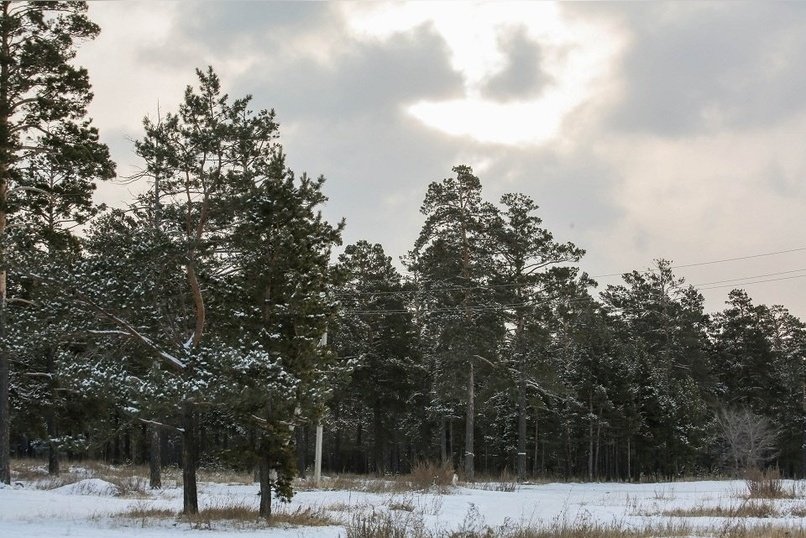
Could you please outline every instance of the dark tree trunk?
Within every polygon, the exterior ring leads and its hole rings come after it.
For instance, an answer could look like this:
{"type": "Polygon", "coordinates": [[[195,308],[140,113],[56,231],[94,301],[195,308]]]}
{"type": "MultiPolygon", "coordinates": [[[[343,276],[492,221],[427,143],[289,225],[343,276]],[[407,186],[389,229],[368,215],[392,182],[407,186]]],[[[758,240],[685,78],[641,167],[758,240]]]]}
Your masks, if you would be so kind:
{"type": "Polygon", "coordinates": [[[53,440],[57,437],[58,433],[56,427],[55,413],[53,409],[48,409],[46,416],[46,429],[49,440],[48,447],[48,473],[52,476],[56,476],[60,473],[59,460],[58,456],[59,448],[53,440]]]}
{"type": "Polygon", "coordinates": [[[269,520],[271,516],[272,487],[271,478],[270,455],[265,451],[260,455],[259,462],[259,475],[260,493],[259,516],[269,520]]]}
{"type": "Polygon", "coordinates": [[[594,472],[594,444],[593,409],[592,396],[589,396],[588,435],[588,481],[592,481],[594,472]]]}
{"type": "Polygon", "coordinates": [[[301,479],[306,478],[306,470],[307,442],[306,429],[305,425],[299,425],[296,429],[295,433],[296,439],[296,450],[298,474],[301,479]]]}
{"type": "Polygon", "coordinates": [[[466,429],[465,434],[465,471],[466,479],[469,483],[474,481],[474,420],[475,416],[474,379],[474,366],[471,361],[469,364],[469,376],[467,390],[466,429]]]}
{"type": "Polygon", "coordinates": [[[448,420],[447,444],[447,448],[448,460],[452,466],[456,465],[457,469],[459,462],[454,462],[454,439],[453,424],[453,420],[448,420]]]}
{"type": "MultiPolygon", "coordinates": [[[[7,484],[11,483],[10,470],[10,432],[9,379],[9,359],[6,350],[0,350],[0,482],[7,484]]],[[[0,297],[0,338],[4,337],[5,332],[4,328],[5,324],[5,297],[0,297]]]]}
{"type": "Polygon", "coordinates": [[[161,489],[161,434],[158,426],[154,425],[149,427],[150,440],[149,447],[149,473],[150,481],[149,485],[150,489],[161,489]]]}
{"type": "Polygon", "coordinates": [[[801,458],[801,478],[806,477],[806,380],[802,384],[802,410],[803,414],[802,423],[801,458]]]}
{"type": "MultiPolygon", "coordinates": [[[[9,67],[11,63],[10,49],[11,35],[11,24],[4,24],[2,30],[2,41],[0,55],[0,236],[4,236],[6,230],[8,193],[11,179],[10,166],[12,155],[11,136],[9,127],[12,111],[9,101],[9,67]]],[[[4,344],[0,349],[0,482],[10,485],[10,357],[4,344]]],[[[6,343],[7,321],[7,269],[5,265],[5,252],[1,252],[3,265],[0,269],[0,342],[6,343]]],[[[3,2],[2,13],[5,21],[11,6],[10,2],[3,2]]]]}
{"type": "Polygon", "coordinates": [[[535,408],[535,415],[534,446],[534,450],[532,466],[532,472],[533,476],[538,476],[539,446],[539,419],[537,414],[537,410],[535,408]]]}
{"type": "Polygon", "coordinates": [[[441,462],[445,464],[448,460],[447,437],[446,418],[443,415],[440,420],[440,452],[441,462]]]}
{"type": "Polygon", "coordinates": [[[194,411],[191,403],[185,401],[183,412],[182,450],[183,466],[183,514],[198,514],[198,500],[196,474],[197,462],[196,429],[194,411]]]}
{"type": "Polygon", "coordinates": [[[385,472],[385,443],[381,410],[380,404],[375,404],[373,424],[374,432],[374,462],[375,470],[378,476],[383,476],[385,472]]]}
{"type": "Polygon", "coordinates": [[[117,409],[115,409],[113,419],[114,430],[114,434],[112,446],[112,464],[117,465],[121,463],[121,449],[120,426],[120,419],[119,414],[117,409]]]}
{"type": "Polygon", "coordinates": [[[523,481],[526,477],[527,463],[527,424],[526,403],[525,384],[523,378],[523,374],[521,374],[522,377],[519,383],[518,398],[518,415],[517,468],[517,477],[519,481],[523,481]]]}
{"type": "Polygon", "coordinates": [[[49,347],[46,352],[47,353],[46,364],[46,371],[50,376],[47,383],[50,401],[45,413],[46,431],[48,438],[48,473],[52,476],[56,476],[60,473],[58,454],[59,448],[54,441],[58,436],[58,432],[56,416],[56,405],[55,396],[56,392],[55,373],[55,351],[49,347]]]}

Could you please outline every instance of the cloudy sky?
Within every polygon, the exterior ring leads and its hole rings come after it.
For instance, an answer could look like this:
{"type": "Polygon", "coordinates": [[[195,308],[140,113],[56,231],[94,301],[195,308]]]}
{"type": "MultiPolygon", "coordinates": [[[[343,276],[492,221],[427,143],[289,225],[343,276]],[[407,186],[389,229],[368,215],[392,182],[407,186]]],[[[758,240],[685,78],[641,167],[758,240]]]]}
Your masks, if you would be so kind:
{"type": "MultiPolygon", "coordinates": [[[[293,169],[327,177],[328,218],[347,218],[346,242],[362,239],[381,243],[395,260],[410,249],[422,223],[419,207],[429,182],[447,177],[455,164],[470,164],[481,179],[488,199],[495,202],[504,192],[526,192],[539,203],[544,224],[561,240],[574,242],[588,251],[581,266],[592,275],[610,275],[650,266],[654,258],[667,258],[682,266],[732,258],[745,259],[677,268],[677,273],[703,289],[708,310],[720,309],[732,285],[742,282],[756,302],[785,305],[803,319],[806,315],[806,196],[806,3],[695,2],[594,4],[422,2],[394,4],[232,1],[140,2],[91,2],[90,15],[103,28],[100,38],[82,46],[78,60],[89,69],[96,96],[90,111],[124,177],[140,169],[132,141],[140,137],[142,117],[175,109],[196,67],[214,66],[231,96],[253,95],[255,108],[275,108],[281,125],[281,138],[293,169]]],[[[107,203],[122,204],[139,185],[105,185],[98,196],[107,203]]],[[[600,285],[619,281],[616,276],[601,276],[600,285]]]]}

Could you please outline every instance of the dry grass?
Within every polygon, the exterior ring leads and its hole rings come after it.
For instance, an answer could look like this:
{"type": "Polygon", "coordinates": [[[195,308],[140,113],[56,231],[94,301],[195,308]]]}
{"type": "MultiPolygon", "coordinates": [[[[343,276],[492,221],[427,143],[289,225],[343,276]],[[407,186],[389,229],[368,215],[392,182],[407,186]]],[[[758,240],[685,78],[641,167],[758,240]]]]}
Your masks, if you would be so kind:
{"type": "Polygon", "coordinates": [[[333,520],[327,516],[324,510],[310,507],[299,507],[294,510],[274,510],[269,521],[261,518],[257,509],[251,506],[237,503],[224,503],[219,505],[204,508],[194,515],[183,515],[178,519],[190,523],[192,528],[201,529],[212,529],[216,523],[225,523],[227,527],[246,528],[284,526],[290,526],[309,527],[333,525],[333,520]]]}
{"type": "MultiPolygon", "coordinates": [[[[116,486],[119,496],[138,497],[144,496],[148,487],[147,473],[148,469],[144,466],[122,465],[114,466],[96,462],[85,462],[68,465],[57,475],[53,476],[49,475],[45,464],[41,460],[23,459],[16,459],[11,462],[12,478],[13,482],[21,482],[33,489],[49,490],[75,483],[88,478],[100,478],[116,486]]],[[[166,474],[170,474],[174,471],[179,474],[178,470],[169,469],[166,474]]]]}
{"type": "Polygon", "coordinates": [[[435,487],[441,491],[446,491],[452,484],[455,471],[452,465],[447,462],[436,463],[432,461],[420,461],[414,465],[409,476],[409,481],[414,489],[421,490],[427,490],[435,487]]]}
{"type": "Polygon", "coordinates": [[[779,526],[770,524],[749,526],[742,522],[728,523],[716,532],[709,535],[723,538],[806,538],[806,530],[802,527],[795,527],[779,526]]]}
{"type": "Polygon", "coordinates": [[[161,508],[144,504],[138,503],[122,513],[116,514],[116,517],[127,519],[166,519],[178,517],[178,512],[168,508],[161,508]]]}
{"type": "Polygon", "coordinates": [[[498,477],[486,477],[478,478],[474,484],[468,486],[473,488],[487,491],[514,492],[518,490],[519,484],[515,475],[509,472],[508,468],[504,468],[498,477]]]}
{"type": "Polygon", "coordinates": [[[397,500],[392,499],[388,503],[389,510],[393,510],[410,512],[414,512],[415,506],[411,500],[412,499],[407,499],[397,500]]]}
{"type": "Polygon", "coordinates": [[[310,507],[299,507],[294,510],[282,509],[274,510],[269,521],[261,518],[256,507],[237,502],[226,501],[219,504],[203,508],[198,514],[186,515],[171,509],[143,504],[136,505],[128,510],[118,514],[114,517],[137,521],[144,527],[156,524],[161,521],[170,520],[188,523],[193,529],[212,529],[220,524],[230,528],[241,528],[246,529],[281,526],[289,526],[310,527],[331,525],[335,523],[327,515],[324,510],[310,507]]]}
{"type": "Polygon", "coordinates": [[[423,460],[414,466],[411,473],[406,475],[398,475],[378,478],[364,475],[343,474],[332,477],[323,477],[318,489],[311,480],[296,480],[294,486],[296,491],[309,491],[315,489],[353,491],[358,491],[372,493],[401,493],[417,491],[428,491],[440,493],[448,493],[453,482],[454,470],[450,464],[439,464],[423,460]]]}
{"type": "Polygon", "coordinates": [[[333,477],[323,477],[321,482],[318,488],[316,488],[312,481],[304,480],[296,480],[293,487],[297,491],[309,491],[318,489],[332,491],[358,491],[372,493],[399,493],[412,491],[412,487],[400,477],[380,478],[346,474],[333,477]]]}
{"type": "Polygon", "coordinates": [[[794,487],[790,490],[785,487],[778,468],[763,470],[754,469],[747,472],[744,479],[748,489],[747,497],[754,499],[775,499],[794,498],[796,494],[794,487]]]}
{"type": "Polygon", "coordinates": [[[631,529],[617,523],[611,524],[602,524],[580,521],[571,523],[559,522],[540,527],[532,527],[508,523],[499,527],[488,526],[472,507],[464,521],[456,530],[430,530],[424,525],[422,517],[417,514],[384,512],[378,511],[356,514],[347,525],[347,538],[545,538],[635,538],[691,536],[691,529],[686,525],[675,523],[651,526],[640,530],[631,529]]]}
{"type": "Polygon", "coordinates": [[[763,518],[780,517],[784,514],[770,502],[762,501],[760,502],[744,502],[737,506],[707,506],[701,505],[689,508],[677,508],[668,510],[661,512],[661,515],[673,517],[710,517],[733,518],[763,518]]]}

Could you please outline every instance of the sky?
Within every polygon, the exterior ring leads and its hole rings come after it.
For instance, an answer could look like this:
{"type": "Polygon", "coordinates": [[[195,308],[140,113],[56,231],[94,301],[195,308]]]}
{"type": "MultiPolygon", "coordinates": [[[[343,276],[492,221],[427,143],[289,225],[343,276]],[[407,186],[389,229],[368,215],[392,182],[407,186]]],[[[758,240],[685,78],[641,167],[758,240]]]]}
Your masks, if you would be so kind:
{"type": "Polygon", "coordinates": [[[116,161],[121,180],[100,187],[97,200],[121,206],[146,185],[122,181],[144,166],[133,150],[145,117],[175,110],[187,85],[195,82],[194,69],[213,66],[230,96],[252,95],[254,109],[275,108],[290,168],[327,179],[325,215],[333,222],[346,217],[345,244],[361,239],[381,243],[394,261],[410,250],[424,220],[419,209],[429,183],[448,177],[456,164],[470,165],[481,179],[485,198],[495,203],[506,192],[525,192],[539,204],[544,224],[560,241],[571,241],[587,251],[580,265],[603,286],[620,282],[617,274],[649,268],[657,258],[672,259],[676,274],[702,289],[708,311],[721,310],[732,286],[746,289],[756,303],[781,304],[806,320],[806,69],[806,3],[718,2],[578,3],[518,2],[292,2],[226,1],[141,2],[137,1],[90,2],[89,15],[103,30],[97,40],[81,45],[77,61],[89,70],[95,96],[89,111],[116,161]]]}

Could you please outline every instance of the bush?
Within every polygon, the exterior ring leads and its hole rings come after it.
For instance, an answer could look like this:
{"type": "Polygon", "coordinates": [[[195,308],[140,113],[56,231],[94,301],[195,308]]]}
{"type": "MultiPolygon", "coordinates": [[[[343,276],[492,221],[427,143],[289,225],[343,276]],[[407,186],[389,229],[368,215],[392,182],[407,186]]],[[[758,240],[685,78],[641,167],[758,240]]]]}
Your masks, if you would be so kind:
{"type": "Polygon", "coordinates": [[[420,461],[413,466],[410,476],[411,485],[416,489],[425,490],[435,487],[441,491],[444,491],[452,485],[455,471],[452,465],[448,462],[436,463],[432,461],[420,461]]]}
{"type": "Polygon", "coordinates": [[[790,498],[794,497],[794,492],[786,491],[783,484],[779,470],[776,468],[765,470],[753,469],[746,472],[745,480],[748,490],[748,498],[778,499],[783,498],[790,498]]]}

